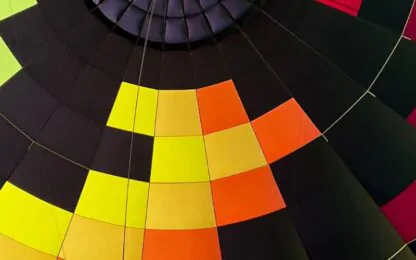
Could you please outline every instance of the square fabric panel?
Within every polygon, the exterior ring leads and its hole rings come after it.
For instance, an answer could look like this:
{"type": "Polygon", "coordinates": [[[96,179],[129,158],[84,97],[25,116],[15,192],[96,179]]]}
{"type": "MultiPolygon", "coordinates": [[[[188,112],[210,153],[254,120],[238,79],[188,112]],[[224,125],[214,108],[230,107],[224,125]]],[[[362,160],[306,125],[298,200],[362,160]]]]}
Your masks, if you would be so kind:
{"type": "Polygon", "coordinates": [[[225,178],[219,179],[212,182],[212,190],[216,215],[217,225],[221,226],[244,221],[262,216],[284,208],[286,206],[278,187],[275,182],[271,170],[267,165],[247,172],[225,178]]]}
{"type": "Polygon", "coordinates": [[[156,136],[183,136],[200,135],[202,134],[199,114],[196,94],[196,90],[184,90],[180,91],[159,91],[159,97],[156,121],[156,136]]]}
{"type": "Polygon", "coordinates": [[[186,230],[155,230],[147,229],[146,231],[144,244],[143,259],[156,260],[205,260],[221,260],[221,255],[218,238],[217,229],[215,228],[210,228],[208,229],[186,230]]]}
{"type": "MultiPolygon", "coordinates": [[[[21,69],[21,66],[18,61],[17,61],[8,47],[1,37],[0,38],[0,59],[2,62],[2,68],[0,72],[0,87],[15,74],[21,69]]],[[[3,11],[0,11],[0,19],[1,21],[1,16],[3,11]]],[[[3,3],[7,3],[7,1],[3,1],[3,3]]],[[[13,1],[16,2],[18,1],[13,1]]]]}
{"type": "Polygon", "coordinates": [[[214,209],[212,200],[210,182],[203,183],[171,184],[150,184],[148,208],[146,227],[148,229],[180,230],[187,229],[197,229],[214,227],[216,226],[214,209]]]}
{"type": "Polygon", "coordinates": [[[0,112],[11,121],[20,129],[32,138],[36,138],[41,130],[50,118],[58,106],[58,102],[46,91],[33,80],[25,71],[21,70],[3,85],[0,91],[0,112]]]}
{"type": "Polygon", "coordinates": [[[159,91],[123,82],[121,85],[112,109],[112,110],[106,125],[112,127],[126,131],[139,133],[153,136],[155,123],[158,92],[159,91]]]}
{"type": "Polygon", "coordinates": [[[45,202],[37,198],[7,182],[0,191],[0,233],[9,237],[25,245],[45,253],[52,255],[58,255],[63,240],[71,219],[72,214],[66,211],[45,202]]]}
{"type": "Polygon", "coordinates": [[[298,235],[290,214],[286,209],[284,209],[255,219],[218,228],[221,250],[223,259],[253,259],[270,260],[285,259],[307,260],[309,259],[302,243],[298,235]]]}
{"type": "Polygon", "coordinates": [[[103,173],[94,171],[90,171],[87,178],[84,188],[79,200],[75,213],[92,219],[101,221],[117,225],[125,225],[125,212],[127,192],[127,179],[110,175],[103,173]]]}
{"type": "Polygon", "coordinates": [[[125,131],[109,127],[107,127],[104,131],[101,141],[97,149],[97,152],[93,163],[92,168],[99,171],[114,175],[133,179],[143,181],[149,181],[153,148],[153,137],[139,134],[134,134],[132,144],[132,133],[125,131]],[[130,152],[132,152],[131,156],[132,160],[130,162],[130,152]],[[129,164],[130,166],[130,176],[129,173],[129,164]]]}
{"type": "Polygon", "coordinates": [[[214,132],[226,129],[249,122],[249,120],[246,114],[242,103],[239,97],[233,82],[230,80],[197,90],[198,103],[203,132],[205,135],[214,132]]]}
{"type": "Polygon", "coordinates": [[[221,178],[237,174],[243,172],[266,165],[267,163],[256,137],[250,124],[246,124],[211,134],[204,136],[205,140],[206,150],[211,180],[215,180],[221,178]]]}
{"type": "Polygon", "coordinates": [[[270,112],[253,121],[253,128],[258,138],[267,160],[269,164],[291,153],[320,136],[320,132],[319,131],[299,105],[294,99],[290,99],[270,112]]]}
{"type": "Polygon", "coordinates": [[[51,117],[39,135],[39,142],[56,152],[86,167],[90,166],[93,160],[97,147],[99,144],[102,132],[104,127],[76,112],[66,106],[60,106],[51,117]]]}
{"type": "Polygon", "coordinates": [[[75,215],[73,217],[59,255],[63,259],[101,259],[105,260],[116,259],[122,259],[124,234],[124,227],[111,224],[75,215]]]}
{"type": "Polygon", "coordinates": [[[155,137],[151,176],[151,182],[189,182],[210,181],[205,151],[204,141],[203,137],[193,136],[195,137],[155,137]]]}
{"type": "Polygon", "coordinates": [[[138,86],[129,83],[123,82],[121,85],[116,98],[107,122],[107,126],[127,131],[131,132],[133,131],[134,119],[136,107],[136,103],[138,95],[138,86]]]}
{"type": "Polygon", "coordinates": [[[37,145],[33,144],[28,149],[24,158],[22,158],[19,164],[15,169],[9,180],[12,184],[44,201],[71,212],[75,210],[77,203],[87,177],[87,170],[76,165],[42,148],[37,145]]]}
{"type": "Polygon", "coordinates": [[[45,260],[57,260],[56,256],[49,255],[45,253],[39,251],[28,246],[26,246],[0,233],[0,248],[1,254],[3,259],[22,259],[45,260]]]}

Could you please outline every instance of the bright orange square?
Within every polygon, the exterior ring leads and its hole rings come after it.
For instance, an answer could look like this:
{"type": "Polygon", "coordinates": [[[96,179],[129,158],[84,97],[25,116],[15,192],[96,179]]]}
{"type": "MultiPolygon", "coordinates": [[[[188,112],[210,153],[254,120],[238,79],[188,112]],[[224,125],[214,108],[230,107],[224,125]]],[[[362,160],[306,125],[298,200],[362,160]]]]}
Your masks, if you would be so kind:
{"type": "Polygon", "coordinates": [[[275,181],[269,166],[265,166],[247,172],[224,178],[216,180],[212,182],[212,188],[217,224],[219,226],[240,222],[259,217],[286,207],[286,205],[275,181]]]}
{"type": "Polygon", "coordinates": [[[254,120],[252,124],[254,130],[260,143],[268,163],[276,161],[300,148],[320,136],[320,132],[295,100],[292,98],[264,115],[254,120]]]}
{"type": "Polygon", "coordinates": [[[249,122],[249,120],[232,80],[229,80],[224,82],[202,88],[197,90],[197,96],[203,132],[205,134],[211,133],[226,129],[249,122]]]}
{"type": "Polygon", "coordinates": [[[167,260],[165,259],[174,260],[217,260],[221,259],[221,254],[219,244],[218,236],[216,228],[210,228],[208,229],[186,230],[153,230],[149,229],[145,230],[145,240],[144,245],[143,260],[167,260]]]}

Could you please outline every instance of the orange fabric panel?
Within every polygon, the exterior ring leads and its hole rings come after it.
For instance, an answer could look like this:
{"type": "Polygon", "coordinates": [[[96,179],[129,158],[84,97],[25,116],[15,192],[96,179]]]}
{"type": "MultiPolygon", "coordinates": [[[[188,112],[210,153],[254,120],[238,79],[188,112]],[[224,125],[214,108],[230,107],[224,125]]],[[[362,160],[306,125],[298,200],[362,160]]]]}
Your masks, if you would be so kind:
{"type": "Polygon", "coordinates": [[[203,132],[205,134],[211,133],[226,129],[249,122],[249,120],[232,80],[229,80],[224,82],[202,88],[197,90],[197,96],[203,132]]]}
{"type": "Polygon", "coordinates": [[[256,119],[252,122],[253,128],[257,136],[267,160],[268,164],[280,159],[296,150],[320,136],[320,132],[312,122],[296,101],[292,98],[264,115],[256,119]]]}
{"type": "Polygon", "coordinates": [[[282,209],[286,206],[279,189],[275,181],[269,166],[265,166],[247,172],[224,178],[216,180],[212,182],[212,188],[217,224],[219,226],[240,222],[258,217],[282,209]]]}
{"type": "Polygon", "coordinates": [[[211,228],[207,229],[187,230],[153,230],[149,229],[145,230],[145,234],[143,260],[167,260],[165,259],[174,260],[217,260],[221,259],[221,254],[219,244],[218,236],[216,228],[211,228]]]}

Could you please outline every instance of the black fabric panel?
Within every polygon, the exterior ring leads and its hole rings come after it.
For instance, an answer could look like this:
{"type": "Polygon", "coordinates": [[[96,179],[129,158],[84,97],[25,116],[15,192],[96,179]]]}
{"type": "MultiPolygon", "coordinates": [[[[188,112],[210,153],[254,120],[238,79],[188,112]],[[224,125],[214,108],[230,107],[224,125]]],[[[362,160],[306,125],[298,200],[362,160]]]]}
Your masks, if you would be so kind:
{"type": "Polygon", "coordinates": [[[299,204],[308,199],[322,192],[330,187],[335,183],[349,175],[351,173],[333,149],[328,144],[325,140],[321,137],[293,153],[271,164],[271,169],[287,206],[291,207],[293,205],[299,204]]]}
{"type": "Polygon", "coordinates": [[[216,46],[212,44],[210,44],[199,48],[192,50],[192,60],[193,76],[194,80],[195,88],[207,86],[228,80],[230,78],[227,73],[225,67],[224,61],[218,50],[216,46]]]}
{"type": "Polygon", "coordinates": [[[86,179],[88,171],[73,164],[43,149],[36,145],[32,145],[29,151],[10,178],[10,182],[31,194],[45,201],[69,211],[74,212],[86,179]]]}
{"type": "MultiPolygon", "coordinates": [[[[107,127],[104,132],[92,166],[93,169],[106,173],[122,177],[128,177],[128,172],[131,139],[131,132],[124,131],[109,127],[107,127]]],[[[132,152],[132,162],[130,174],[130,178],[142,181],[150,181],[150,176],[151,162],[153,150],[153,137],[136,134],[135,133],[132,152]]]]}
{"type": "Polygon", "coordinates": [[[412,41],[403,38],[399,44],[389,62],[374,85],[372,90],[377,96],[380,99],[403,117],[406,118],[416,106],[416,73],[413,71],[416,66],[416,43],[412,41]]]}
{"type": "Polygon", "coordinates": [[[334,182],[329,188],[319,193],[300,204],[289,207],[294,219],[297,230],[302,240],[311,259],[315,259],[319,260],[326,259],[343,259],[347,260],[354,259],[387,259],[397,251],[403,244],[402,240],[378,208],[355,178],[351,175],[348,175],[337,182],[334,182]]]}
{"type": "Polygon", "coordinates": [[[388,29],[393,31],[400,35],[404,27],[412,6],[413,1],[411,0],[392,1],[388,0],[363,0],[358,16],[363,19],[374,23],[388,29]]]}
{"type": "Polygon", "coordinates": [[[0,35],[6,43],[13,54],[23,67],[36,58],[41,50],[47,48],[47,43],[55,41],[56,37],[52,29],[48,23],[44,18],[42,13],[38,7],[35,6],[8,18],[0,22],[0,35]]]}
{"type": "Polygon", "coordinates": [[[139,46],[137,46],[134,50],[131,55],[129,64],[128,65],[124,74],[124,78],[123,81],[125,81],[137,85],[138,83],[140,73],[140,69],[143,55],[143,47],[139,46]]]}
{"type": "Polygon", "coordinates": [[[250,119],[252,120],[268,112],[289,99],[290,95],[269,68],[262,62],[260,62],[250,69],[233,78],[236,87],[245,109],[250,119]]]}
{"type": "Polygon", "coordinates": [[[84,69],[86,64],[79,59],[75,53],[73,53],[63,44],[55,42],[56,43],[49,44],[47,48],[45,48],[43,53],[39,53],[37,59],[24,68],[24,69],[36,82],[59,100],[63,99],[70,88],[76,81],[84,69]]]}
{"type": "Polygon", "coordinates": [[[160,89],[194,89],[193,80],[192,66],[192,62],[190,54],[188,51],[164,51],[163,56],[162,67],[162,71],[160,83],[160,89]]]}
{"type": "Polygon", "coordinates": [[[148,182],[150,181],[151,167],[152,162],[153,150],[154,138],[152,137],[140,134],[134,134],[132,152],[131,171],[129,177],[136,180],[148,182]]]}
{"type": "Polygon", "coordinates": [[[64,102],[74,110],[95,121],[104,125],[107,121],[117,95],[121,81],[111,77],[105,73],[95,68],[88,66],[84,71],[76,83],[76,85],[72,87],[64,102]]]}
{"type": "Polygon", "coordinates": [[[89,13],[80,18],[75,25],[61,33],[60,36],[61,40],[66,43],[73,52],[86,61],[90,61],[94,55],[104,42],[110,30],[98,19],[93,15],[89,13]]]}
{"type": "Polygon", "coordinates": [[[14,128],[6,121],[0,117],[0,166],[0,189],[12,173],[15,168],[20,162],[23,157],[26,153],[28,148],[31,143],[30,140],[25,137],[14,128]]]}
{"type": "Polygon", "coordinates": [[[258,259],[265,260],[288,259],[304,260],[309,259],[300,240],[294,226],[290,213],[285,209],[254,219],[218,228],[221,252],[223,260],[247,260],[258,259]]]}
{"type": "Polygon", "coordinates": [[[58,105],[58,102],[42,88],[29,76],[22,70],[4,84],[0,90],[0,112],[5,116],[30,137],[35,138],[39,132],[58,105]]]}
{"type": "Polygon", "coordinates": [[[143,86],[151,88],[158,89],[160,80],[161,67],[162,61],[162,52],[158,50],[150,49],[152,48],[147,48],[145,54],[141,80],[140,85],[143,86]]]}
{"type": "MultiPolygon", "coordinates": [[[[255,47],[263,56],[270,51],[273,50],[275,45],[280,42],[285,38],[289,37],[289,35],[282,27],[277,24],[263,13],[261,12],[256,12],[247,24],[241,27],[255,47]]],[[[267,2],[273,2],[272,0],[267,2]]]]}
{"type": "Polygon", "coordinates": [[[345,14],[337,10],[318,3],[313,3],[310,7],[307,13],[299,21],[294,33],[311,46],[337,67],[364,86],[369,86],[374,79],[393,49],[399,37],[400,36],[371,23],[356,18],[345,14]]]}
{"type": "Polygon", "coordinates": [[[415,130],[394,112],[377,99],[367,95],[353,109],[326,134],[329,141],[336,151],[366,189],[378,205],[383,205],[395,197],[413,182],[416,178],[416,161],[414,157],[414,151],[416,151],[416,139],[415,130]]]}
{"type": "Polygon", "coordinates": [[[230,72],[232,76],[237,75],[246,70],[258,62],[262,61],[262,59],[251,45],[246,39],[241,32],[234,32],[218,43],[218,48],[222,57],[226,62],[228,71],[230,72]]]}
{"type": "Polygon", "coordinates": [[[52,26],[56,31],[63,31],[71,26],[79,19],[84,15],[88,13],[88,9],[85,1],[79,1],[63,0],[59,1],[51,0],[37,0],[39,6],[43,14],[47,19],[52,26]]]}
{"type": "Polygon", "coordinates": [[[112,33],[107,36],[107,37],[100,49],[96,53],[92,61],[91,66],[99,68],[101,70],[106,74],[121,80],[123,77],[134,47],[134,44],[122,37],[116,34],[112,33]]]}
{"type": "Polygon", "coordinates": [[[303,54],[298,56],[294,75],[287,86],[293,96],[320,130],[322,131],[330,125],[350,107],[359,97],[364,91],[363,87],[341,72],[315,53],[308,49],[298,50],[303,54]]]}
{"type": "Polygon", "coordinates": [[[340,158],[323,138],[319,138],[296,152],[272,164],[271,167],[277,183],[288,207],[294,218],[296,228],[311,259],[386,259],[393,254],[402,243],[399,237],[380,212],[377,206],[371,199],[340,158]]]}
{"type": "Polygon", "coordinates": [[[65,106],[60,106],[60,108],[55,112],[39,135],[39,142],[54,151],[72,160],[85,166],[89,167],[94,157],[104,126],[99,125],[93,121],[86,118],[79,114],[74,112],[69,108],[65,106]]]}
{"type": "Polygon", "coordinates": [[[263,10],[279,23],[291,31],[293,31],[296,29],[299,22],[310,10],[312,3],[313,5],[313,0],[276,0],[272,1],[266,1],[263,10]]]}

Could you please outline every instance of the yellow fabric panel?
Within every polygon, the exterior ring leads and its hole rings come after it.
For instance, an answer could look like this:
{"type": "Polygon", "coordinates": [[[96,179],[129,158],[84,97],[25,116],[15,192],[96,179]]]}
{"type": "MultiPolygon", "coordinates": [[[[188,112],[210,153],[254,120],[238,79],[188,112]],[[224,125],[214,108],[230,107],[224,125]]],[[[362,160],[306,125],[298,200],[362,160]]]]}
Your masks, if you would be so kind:
{"type": "Polygon", "coordinates": [[[74,215],[62,248],[60,253],[60,257],[66,260],[110,260],[123,259],[122,255],[124,235],[124,227],[82,217],[83,216],[74,215]]]}
{"type": "Polygon", "coordinates": [[[118,225],[125,225],[125,213],[127,190],[127,179],[91,170],[90,170],[76,209],[75,213],[79,215],[106,222],[118,225]]]}
{"type": "Polygon", "coordinates": [[[57,255],[70,221],[72,215],[71,213],[45,202],[29,194],[10,183],[6,182],[0,192],[0,233],[5,235],[23,244],[45,253],[52,255],[57,255]]]}
{"type": "Polygon", "coordinates": [[[128,209],[127,210],[127,227],[143,228],[145,227],[145,223],[147,206],[149,186],[149,184],[145,182],[142,182],[130,179],[129,184],[129,193],[127,205],[128,209]]]}
{"type": "Polygon", "coordinates": [[[139,93],[136,114],[136,118],[135,123],[134,132],[144,134],[150,136],[154,136],[155,125],[157,105],[158,99],[158,91],[156,90],[144,87],[139,87],[139,93]]]}
{"type": "Polygon", "coordinates": [[[107,123],[107,126],[124,130],[132,132],[133,130],[136,101],[138,93],[138,86],[126,82],[122,82],[107,123]]]}
{"type": "MultiPolygon", "coordinates": [[[[0,87],[14,75],[22,68],[18,61],[15,58],[13,54],[1,37],[0,38],[0,62],[1,60],[0,67],[0,87]]],[[[0,3],[0,9],[1,10],[3,3],[8,3],[8,0],[1,0],[0,3]]],[[[0,15],[1,15],[1,11],[0,11],[0,15]]]]}
{"type": "Polygon", "coordinates": [[[1,234],[0,235],[0,259],[9,260],[56,260],[56,256],[53,256],[36,250],[30,247],[24,245],[20,243],[1,234]]]}
{"type": "Polygon", "coordinates": [[[146,229],[196,229],[214,227],[216,226],[210,183],[204,182],[203,183],[169,184],[150,184],[150,188],[148,210],[146,225],[146,229]]]}
{"type": "Polygon", "coordinates": [[[1,0],[0,3],[0,21],[14,15],[31,7],[37,4],[37,0],[1,0]]]}
{"type": "Polygon", "coordinates": [[[155,137],[152,163],[151,178],[151,182],[190,182],[209,181],[209,175],[205,151],[203,136],[193,136],[191,137],[155,137]]]}
{"type": "Polygon", "coordinates": [[[143,245],[144,237],[144,229],[131,228],[127,228],[126,230],[125,245],[124,260],[141,260],[142,258],[143,245]]]}
{"type": "Polygon", "coordinates": [[[195,90],[164,90],[159,92],[159,96],[156,123],[156,136],[179,136],[202,135],[197,99],[195,90]]]}
{"type": "Polygon", "coordinates": [[[207,135],[205,137],[206,150],[211,180],[213,180],[229,176],[263,166],[267,164],[266,160],[254,132],[250,123],[207,135]]]}

